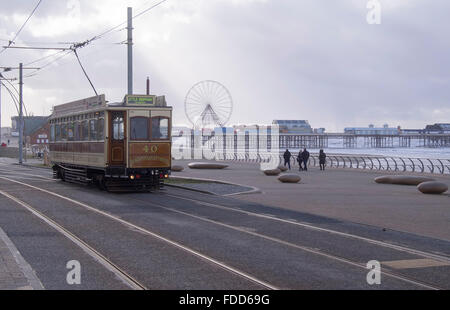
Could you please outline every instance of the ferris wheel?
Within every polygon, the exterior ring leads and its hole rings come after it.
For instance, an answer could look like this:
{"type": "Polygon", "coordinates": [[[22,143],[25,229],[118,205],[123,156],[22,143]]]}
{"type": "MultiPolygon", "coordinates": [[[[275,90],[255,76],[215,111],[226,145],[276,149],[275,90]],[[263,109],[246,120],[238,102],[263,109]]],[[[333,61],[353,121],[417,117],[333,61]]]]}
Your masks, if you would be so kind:
{"type": "Polygon", "coordinates": [[[229,120],[231,116],[233,108],[233,101],[230,93],[226,87],[216,81],[210,80],[205,80],[194,85],[188,92],[185,99],[185,112],[188,119],[195,128],[203,128],[211,126],[217,126],[224,127],[229,120]]]}

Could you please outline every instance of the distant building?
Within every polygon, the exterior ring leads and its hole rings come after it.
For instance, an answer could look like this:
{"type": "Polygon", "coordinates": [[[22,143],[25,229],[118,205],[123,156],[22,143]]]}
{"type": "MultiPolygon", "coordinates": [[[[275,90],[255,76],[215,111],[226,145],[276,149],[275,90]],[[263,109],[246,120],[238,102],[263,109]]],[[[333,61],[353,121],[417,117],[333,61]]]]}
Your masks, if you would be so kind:
{"type": "Polygon", "coordinates": [[[427,125],[425,129],[424,130],[425,133],[431,133],[446,134],[450,133],[450,123],[438,123],[431,125],[427,125]]]}
{"type": "Polygon", "coordinates": [[[48,146],[49,142],[50,134],[50,124],[46,122],[43,126],[37,129],[33,132],[30,135],[29,143],[32,145],[42,146],[43,147],[48,146]]]}
{"type": "Polygon", "coordinates": [[[182,134],[190,133],[192,129],[186,126],[173,126],[172,129],[172,137],[180,137],[184,135],[182,134]]]}
{"type": "MultiPolygon", "coordinates": [[[[41,127],[46,123],[48,122],[48,116],[25,116],[23,117],[24,121],[24,137],[30,136],[34,131],[41,127]]],[[[12,136],[18,136],[19,134],[19,116],[15,116],[11,118],[12,122],[12,136]]]]}
{"type": "Polygon", "coordinates": [[[378,128],[373,125],[369,125],[369,127],[352,127],[346,128],[344,129],[344,133],[348,134],[361,135],[398,135],[401,131],[400,127],[394,128],[390,128],[387,123],[382,127],[378,127],[378,128]]]}
{"type": "Polygon", "coordinates": [[[11,127],[2,127],[1,130],[1,135],[4,136],[11,136],[11,127]]]}
{"type": "Polygon", "coordinates": [[[316,128],[312,131],[316,134],[324,134],[326,130],[325,128],[316,128]]]}
{"type": "Polygon", "coordinates": [[[403,134],[417,134],[415,135],[419,134],[423,134],[424,133],[424,129],[402,129],[401,132],[403,134]]]}
{"type": "Polygon", "coordinates": [[[279,132],[282,133],[303,134],[313,133],[313,129],[312,128],[307,120],[275,120],[271,123],[279,126],[279,132]]]}

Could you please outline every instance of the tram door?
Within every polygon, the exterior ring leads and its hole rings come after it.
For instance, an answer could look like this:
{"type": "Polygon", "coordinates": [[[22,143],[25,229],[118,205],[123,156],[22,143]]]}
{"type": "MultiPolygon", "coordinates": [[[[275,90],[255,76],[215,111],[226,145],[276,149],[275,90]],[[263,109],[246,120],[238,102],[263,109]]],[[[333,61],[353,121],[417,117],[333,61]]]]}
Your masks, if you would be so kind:
{"type": "Polygon", "coordinates": [[[126,131],[126,111],[111,111],[110,114],[110,144],[109,157],[111,165],[125,165],[126,163],[125,147],[126,131]]]}

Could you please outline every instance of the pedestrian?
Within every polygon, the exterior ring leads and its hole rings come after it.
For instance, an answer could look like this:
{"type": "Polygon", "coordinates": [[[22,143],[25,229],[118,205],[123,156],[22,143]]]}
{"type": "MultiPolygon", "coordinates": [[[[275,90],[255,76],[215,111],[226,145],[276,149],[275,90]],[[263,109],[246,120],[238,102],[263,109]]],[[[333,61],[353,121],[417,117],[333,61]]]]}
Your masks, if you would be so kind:
{"type": "Polygon", "coordinates": [[[8,142],[7,140],[8,143],[8,147],[10,144],[10,140],[8,138],[8,142]]]}
{"type": "Polygon", "coordinates": [[[299,164],[299,171],[302,171],[303,169],[303,157],[302,150],[300,150],[298,155],[297,160],[299,164]]]}
{"type": "Polygon", "coordinates": [[[287,148],[283,156],[284,158],[284,166],[288,165],[289,169],[290,170],[291,170],[290,161],[292,155],[291,154],[287,148]]]}
{"type": "Polygon", "coordinates": [[[303,169],[306,171],[308,170],[307,168],[308,162],[310,155],[310,154],[306,149],[305,147],[303,153],[302,151],[303,165],[304,165],[303,169]]]}
{"type": "Polygon", "coordinates": [[[319,160],[320,170],[325,170],[326,159],[326,155],[323,150],[322,148],[319,153],[319,160]]]}

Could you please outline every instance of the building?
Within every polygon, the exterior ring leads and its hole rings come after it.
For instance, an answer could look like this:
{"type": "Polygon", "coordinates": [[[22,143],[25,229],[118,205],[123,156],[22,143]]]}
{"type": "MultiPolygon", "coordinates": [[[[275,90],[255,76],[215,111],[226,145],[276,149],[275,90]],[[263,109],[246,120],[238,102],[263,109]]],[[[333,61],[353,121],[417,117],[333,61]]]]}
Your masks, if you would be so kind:
{"type": "Polygon", "coordinates": [[[27,144],[34,146],[41,149],[48,147],[50,134],[50,125],[47,121],[42,127],[40,127],[33,132],[28,136],[26,137],[27,141],[27,144]]]}
{"type": "Polygon", "coordinates": [[[324,128],[316,128],[312,131],[316,134],[325,134],[326,129],[324,128]]]}
{"type": "Polygon", "coordinates": [[[402,129],[401,132],[402,134],[411,135],[419,135],[424,133],[424,129],[402,129]]]}
{"type": "Polygon", "coordinates": [[[2,127],[1,130],[1,136],[11,136],[11,127],[2,127]]]}
{"type": "Polygon", "coordinates": [[[180,137],[184,135],[182,134],[189,133],[192,129],[186,126],[173,126],[172,129],[172,137],[180,137]]]}
{"type": "Polygon", "coordinates": [[[438,123],[431,125],[427,125],[425,129],[424,128],[424,133],[445,134],[449,134],[450,132],[450,123],[438,123]]]}
{"type": "Polygon", "coordinates": [[[296,134],[308,134],[313,133],[313,129],[312,128],[307,120],[275,120],[271,123],[274,125],[278,125],[279,127],[279,132],[281,133],[296,134]]]}
{"type": "Polygon", "coordinates": [[[401,130],[400,127],[393,128],[388,126],[388,124],[383,125],[383,127],[376,127],[372,124],[367,127],[353,127],[345,128],[344,131],[345,134],[362,135],[396,135],[400,134],[401,130]]]}
{"type": "MultiPolygon", "coordinates": [[[[46,123],[48,122],[49,117],[47,116],[25,116],[23,117],[24,123],[24,132],[23,130],[24,137],[30,136],[31,134],[46,123]]],[[[12,131],[11,135],[14,136],[18,136],[19,134],[19,116],[15,116],[11,118],[12,124],[12,131]]]]}

